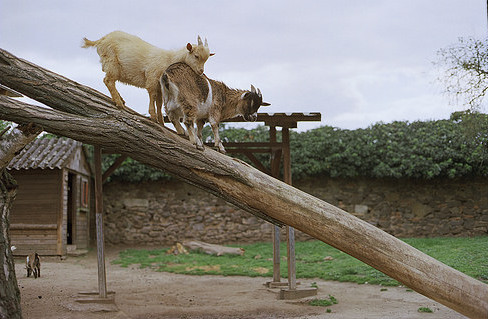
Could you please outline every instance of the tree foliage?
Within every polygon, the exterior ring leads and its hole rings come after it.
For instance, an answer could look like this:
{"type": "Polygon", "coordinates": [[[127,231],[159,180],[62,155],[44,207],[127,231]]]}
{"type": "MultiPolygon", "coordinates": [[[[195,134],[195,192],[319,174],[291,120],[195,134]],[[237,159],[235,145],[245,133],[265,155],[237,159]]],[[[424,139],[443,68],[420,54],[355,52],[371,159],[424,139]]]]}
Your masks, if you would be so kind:
{"type": "Polygon", "coordinates": [[[488,89],[488,45],[487,40],[481,40],[473,38],[459,38],[458,43],[438,51],[438,61],[434,63],[443,70],[443,74],[438,79],[444,83],[446,93],[447,93],[472,109],[477,109],[482,103],[488,89]]]}
{"type": "Polygon", "coordinates": [[[420,122],[395,122],[387,124],[378,123],[365,129],[343,130],[327,126],[299,134],[294,134],[292,141],[292,161],[294,178],[298,178],[323,174],[332,177],[354,177],[361,176],[379,178],[417,178],[430,179],[435,177],[488,176],[488,118],[486,114],[475,113],[467,115],[457,114],[454,118],[447,120],[420,122]],[[472,126],[467,126],[466,121],[477,121],[477,130],[475,134],[472,126]]]}

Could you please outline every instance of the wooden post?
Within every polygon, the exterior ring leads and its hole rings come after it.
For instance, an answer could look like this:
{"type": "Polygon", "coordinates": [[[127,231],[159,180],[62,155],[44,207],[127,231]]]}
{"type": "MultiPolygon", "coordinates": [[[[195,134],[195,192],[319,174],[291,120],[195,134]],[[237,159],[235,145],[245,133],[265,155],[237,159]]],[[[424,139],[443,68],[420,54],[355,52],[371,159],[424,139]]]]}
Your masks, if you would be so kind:
{"type": "MultiPolygon", "coordinates": [[[[273,225],[272,237],[273,249],[273,279],[272,283],[281,283],[280,262],[280,226],[273,225]]],[[[271,173],[273,177],[278,178],[279,172],[279,165],[281,161],[281,152],[276,152],[272,150],[270,155],[270,159],[271,173]],[[277,155],[280,158],[276,158],[277,155]]],[[[276,142],[276,126],[270,126],[270,142],[272,143],[276,142]]]]}
{"type": "Polygon", "coordinates": [[[102,170],[101,163],[102,151],[100,146],[95,145],[94,157],[95,167],[95,203],[96,223],[97,245],[98,278],[99,296],[101,298],[107,298],[106,278],[105,261],[104,251],[103,216],[103,204],[102,181],[102,170]]]}
{"type": "MultiPolygon", "coordinates": [[[[287,250],[288,272],[288,284],[290,290],[296,290],[296,280],[295,239],[294,228],[287,225],[287,250]]],[[[283,168],[284,174],[283,179],[288,185],[292,185],[291,160],[289,129],[288,127],[283,127],[282,130],[283,156],[283,168]]]]}

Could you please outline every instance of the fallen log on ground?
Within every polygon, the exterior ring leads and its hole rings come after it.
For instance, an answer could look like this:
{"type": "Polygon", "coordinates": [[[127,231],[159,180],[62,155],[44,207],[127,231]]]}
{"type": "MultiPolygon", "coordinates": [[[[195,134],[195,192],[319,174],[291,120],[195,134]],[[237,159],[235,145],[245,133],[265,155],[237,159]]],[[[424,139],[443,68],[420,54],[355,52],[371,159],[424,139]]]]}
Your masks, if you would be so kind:
{"type": "Polygon", "coordinates": [[[226,254],[239,255],[243,255],[245,251],[243,248],[232,247],[228,247],[220,245],[212,244],[199,241],[187,241],[182,244],[190,250],[200,250],[207,254],[219,256],[226,254]]]}
{"type": "Polygon", "coordinates": [[[488,318],[488,285],[449,267],[392,236],[338,208],[271,177],[242,162],[207,148],[200,152],[189,142],[146,118],[116,109],[109,98],[98,92],[18,58],[0,49],[0,83],[54,108],[47,109],[0,96],[0,118],[20,123],[32,122],[40,125],[48,132],[65,136],[90,144],[96,144],[109,151],[127,155],[138,161],[164,170],[249,212],[276,223],[285,223],[349,254],[386,274],[418,292],[470,317],[488,318]]]}

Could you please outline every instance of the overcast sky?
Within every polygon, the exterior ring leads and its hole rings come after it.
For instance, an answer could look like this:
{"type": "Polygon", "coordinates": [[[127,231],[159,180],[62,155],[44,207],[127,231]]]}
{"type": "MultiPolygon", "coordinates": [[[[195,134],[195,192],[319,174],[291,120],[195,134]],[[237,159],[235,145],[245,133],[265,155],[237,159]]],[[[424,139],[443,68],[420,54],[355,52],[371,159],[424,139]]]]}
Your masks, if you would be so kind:
{"type": "MultiPolygon", "coordinates": [[[[223,81],[231,87],[249,89],[251,84],[261,89],[265,100],[273,105],[260,110],[268,112],[322,112],[322,122],[299,124],[300,130],[326,125],[350,129],[363,128],[380,121],[388,123],[397,120],[411,121],[448,118],[450,113],[463,108],[450,103],[437,80],[438,73],[432,63],[436,58],[437,50],[456,43],[459,37],[486,38],[486,2],[479,0],[429,0],[269,1],[265,0],[227,1],[146,1],[100,0],[76,1],[0,0],[0,47],[16,55],[109,95],[103,81],[104,75],[95,49],[81,49],[82,37],[95,40],[114,30],[121,30],[138,36],[152,44],[165,49],[180,49],[188,42],[196,43],[197,34],[207,38],[211,51],[217,53],[207,61],[205,73],[211,78],[223,81]]],[[[148,95],[146,90],[118,83],[117,86],[127,105],[143,114],[148,114],[148,95]]]]}

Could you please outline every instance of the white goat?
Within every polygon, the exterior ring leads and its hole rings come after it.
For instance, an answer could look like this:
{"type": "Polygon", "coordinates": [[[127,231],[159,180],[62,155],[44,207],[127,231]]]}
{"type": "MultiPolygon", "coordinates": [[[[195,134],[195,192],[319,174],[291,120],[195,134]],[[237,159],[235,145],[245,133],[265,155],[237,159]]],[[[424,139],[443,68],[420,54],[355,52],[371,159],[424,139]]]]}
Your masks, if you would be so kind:
{"type": "Polygon", "coordinates": [[[124,108],[125,103],[114,85],[118,81],[138,87],[147,89],[149,96],[149,113],[152,120],[164,123],[161,111],[162,103],[161,90],[159,80],[165,69],[170,65],[177,62],[183,62],[187,64],[198,74],[204,74],[204,65],[208,58],[214,54],[209,52],[207,39],[204,45],[198,35],[198,45],[187,44],[185,48],[175,51],[164,50],[156,47],[144,41],[138,37],[121,31],[114,31],[94,42],[84,38],[83,48],[95,46],[99,55],[103,70],[106,74],[104,81],[117,107],[124,108]],[[155,110],[155,104],[157,108],[157,116],[155,110]]]}
{"type": "Polygon", "coordinates": [[[215,141],[215,145],[221,153],[226,153],[219,136],[219,123],[224,120],[236,117],[240,115],[247,121],[255,121],[257,117],[257,111],[260,106],[266,106],[271,104],[262,101],[262,93],[251,85],[251,91],[232,89],[227,87],[224,83],[210,79],[203,75],[196,74],[188,65],[181,63],[175,63],[167,68],[161,78],[161,83],[166,113],[180,135],[184,135],[185,131],[179,122],[182,118],[187,129],[190,141],[199,149],[203,149],[202,130],[205,122],[210,122],[215,141]],[[194,123],[197,127],[197,132],[195,138],[194,123]]]}

